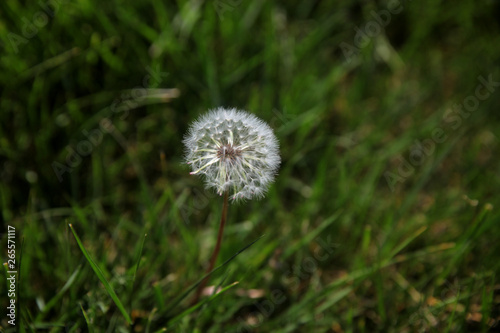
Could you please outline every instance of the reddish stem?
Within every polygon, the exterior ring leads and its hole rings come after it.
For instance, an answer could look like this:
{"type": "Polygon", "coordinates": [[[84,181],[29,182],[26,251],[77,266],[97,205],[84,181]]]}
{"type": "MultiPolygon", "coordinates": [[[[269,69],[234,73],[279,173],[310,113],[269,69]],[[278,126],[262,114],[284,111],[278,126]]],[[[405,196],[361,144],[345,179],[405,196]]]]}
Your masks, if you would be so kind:
{"type": "MultiPolygon", "coordinates": [[[[218,233],[216,245],[214,250],[208,267],[205,273],[205,275],[211,272],[214,268],[221,246],[223,234],[224,229],[227,217],[228,203],[228,192],[226,191],[224,195],[223,208],[218,233]]],[[[192,306],[198,302],[203,290],[205,287],[209,279],[209,275],[199,285],[194,298],[191,304],[192,306]]]]}

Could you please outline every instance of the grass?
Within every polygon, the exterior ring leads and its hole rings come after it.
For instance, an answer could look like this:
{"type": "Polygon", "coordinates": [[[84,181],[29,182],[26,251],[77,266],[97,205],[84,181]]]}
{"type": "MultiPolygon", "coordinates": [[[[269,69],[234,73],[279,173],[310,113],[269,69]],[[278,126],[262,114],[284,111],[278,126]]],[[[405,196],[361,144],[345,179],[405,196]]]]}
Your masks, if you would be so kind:
{"type": "MultiPolygon", "coordinates": [[[[1,332],[144,332],[399,332],[498,332],[500,315],[500,235],[499,224],[500,149],[499,86],[475,89],[484,80],[500,81],[499,3],[490,1],[478,6],[475,2],[404,1],[384,28],[370,36],[349,62],[341,45],[356,46],[358,28],[364,31],[378,22],[374,15],[388,9],[389,3],[370,1],[165,1],[127,2],[86,0],[77,2],[63,1],[48,6],[5,1],[0,4],[1,72],[0,154],[1,158],[0,191],[3,261],[7,262],[7,224],[16,227],[16,260],[19,265],[16,328],[8,324],[5,314],[0,318],[1,332]],[[230,205],[224,240],[216,267],[233,258],[212,274],[209,284],[221,289],[191,308],[185,293],[203,276],[215,242],[223,199],[204,189],[203,184],[183,163],[182,139],[190,122],[208,109],[219,106],[232,106],[249,110],[272,125],[279,139],[283,163],[276,181],[264,200],[230,205]],[[454,104],[466,104],[460,112],[454,104]]],[[[1,289],[2,307],[8,305],[7,289],[1,289]]]]}

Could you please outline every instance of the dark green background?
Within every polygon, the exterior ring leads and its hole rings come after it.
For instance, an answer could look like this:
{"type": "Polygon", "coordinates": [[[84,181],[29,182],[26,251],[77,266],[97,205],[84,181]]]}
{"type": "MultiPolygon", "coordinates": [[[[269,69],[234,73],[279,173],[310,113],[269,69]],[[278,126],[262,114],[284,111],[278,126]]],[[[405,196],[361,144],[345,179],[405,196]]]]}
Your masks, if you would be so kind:
{"type": "MultiPolygon", "coordinates": [[[[194,1],[100,1],[93,0],[24,2],[5,0],[0,3],[1,68],[0,129],[0,202],[4,233],[7,225],[16,226],[17,260],[22,258],[17,329],[21,332],[60,331],[65,324],[70,332],[155,332],[166,326],[173,332],[491,332],[499,330],[499,188],[500,182],[499,119],[500,85],[476,89],[483,79],[500,82],[500,1],[492,1],[302,1],[224,0],[194,1]],[[273,127],[281,145],[282,167],[266,199],[231,205],[219,264],[264,233],[264,237],[213,275],[210,285],[239,283],[189,315],[189,297],[167,311],[177,297],[202,276],[216,238],[222,199],[203,188],[203,182],[183,164],[183,136],[191,122],[208,109],[220,106],[235,107],[254,113],[273,127]],[[71,224],[135,322],[130,327],[83,255],[67,223],[71,224]],[[457,104],[472,103],[478,94],[490,93],[470,112],[457,109],[457,104]],[[345,57],[346,50],[355,51],[354,57],[345,57]]],[[[7,242],[5,236],[0,243],[5,262],[7,242]]],[[[0,324],[8,332],[13,332],[3,315],[0,324]]],[[[1,307],[9,301],[2,287],[1,307]]]]}

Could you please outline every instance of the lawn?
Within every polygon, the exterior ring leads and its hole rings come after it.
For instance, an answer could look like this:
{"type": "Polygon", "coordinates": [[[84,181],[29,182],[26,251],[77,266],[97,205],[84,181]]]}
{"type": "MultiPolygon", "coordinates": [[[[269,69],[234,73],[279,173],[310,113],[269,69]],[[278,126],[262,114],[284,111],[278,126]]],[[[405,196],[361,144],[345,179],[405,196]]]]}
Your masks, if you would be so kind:
{"type": "Polygon", "coordinates": [[[146,1],[48,0],[25,2],[5,0],[0,3],[0,185],[2,274],[0,332],[329,332],[500,332],[500,48],[500,1],[316,1],[210,0],[146,1]],[[191,123],[217,106],[249,111],[270,125],[280,144],[281,166],[264,199],[230,202],[220,254],[200,301],[192,303],[196,287],[204,275],[216,242],[224,199],[206,186],[185,162],[184,139],[191,123]]]}

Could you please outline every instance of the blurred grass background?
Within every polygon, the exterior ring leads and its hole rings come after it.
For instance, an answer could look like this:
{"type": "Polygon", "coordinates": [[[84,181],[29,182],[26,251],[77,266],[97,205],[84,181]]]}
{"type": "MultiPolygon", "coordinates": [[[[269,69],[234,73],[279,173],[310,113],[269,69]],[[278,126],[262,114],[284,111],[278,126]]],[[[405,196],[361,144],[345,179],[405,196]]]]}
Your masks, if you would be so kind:
{"type": "MultiPolygon", "coordinates": [[[[165,329],[176,332],[500,332],[499,240],[500,128],[498,83],[478,92],[490,94],[471,112],[457,111],[454,105],[476,95],[480,78],[500,82],[500,2],[496,1],[299,1],[103,1],[94,0],[23,2],[7,0],[0,3],[1,70],[0,175],[2,233],[10,225],[16,227],[17,259],[21,259],[17,327],[8,326],[7,317],[0,318],[2,332],[39,332],[155,332],[165,329]],[[215,241],[222,199],[203,189],[202,179],[188,175],[189,168],[183,164],[182,138],[190,122],[208,109],[220,106],[235,107],[251,111],[274,127],[281,144],[282,164],[279,176],[264,200],[231,205],[219,264],[262,235],[261,239],[213,275],[210,284],[224,287],[240,282],[189,314],[189,297],[172,307],[174,300],[202,276],[215,241]],[[69,222],[134,321],[130,326],[85,258],[69,227],[69,222]],[[436,140],[436,130],[443,142],[435,142],[427,155],[416,143],[436,140]],[[352,51],[357,44],[357,56],[345,58],[345,44],[352,51]],[[388,23],[382,28],[374,12],[388,23]]],[[[8,303],[6,289],[2,288],[1,307],[8,303]]],[[[1,242],[4,263],[7,243],[5,236],[1,242]]]]}

